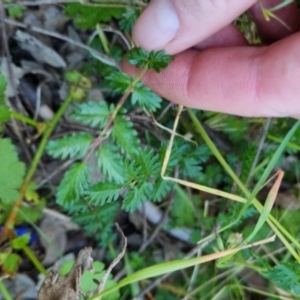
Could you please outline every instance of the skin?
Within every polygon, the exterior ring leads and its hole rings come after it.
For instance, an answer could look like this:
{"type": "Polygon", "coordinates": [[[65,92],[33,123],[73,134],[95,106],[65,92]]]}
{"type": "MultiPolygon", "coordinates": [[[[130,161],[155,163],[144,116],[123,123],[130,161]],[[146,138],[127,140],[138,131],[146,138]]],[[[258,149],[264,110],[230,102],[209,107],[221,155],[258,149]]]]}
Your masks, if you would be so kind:
{"type": "MultiPolygon", "coordinates": [[[[290,28],[287,28],[274,19],[268,22],[264,18],[258,5],[254,0],[152,0],[137,22],[133,30],[133,36],[136,44],[148,50],[159,50],[164,49],[167,53],[175,55],[175,59],[167,68],[158,74],[153,71],[147,72],[143,78],[144,83],[161,96],[175,103],[189,107],[249,117],[288,117],[300,118],[300,35],[299,31],[300,19],[298,10],[294,2],[274,13],[290,28]],[[236,28],[229,24],[246,9],[256,23],[264,45],[250,46],[236,28]],[[163,2],[165,11],[173,11],[173,18],[167,26],[161,26],[159,16],[156,18],[157,10],[164,12],[159,1],[163,2]],[[173,28],[174,22],[177,27],[173,28]]],[[[140,71],[124,62],[123,70],[131,75],[137,75],[140,71]]],[[[283,0],[262,0],[264,7],[273,7],[283,0]]]]}

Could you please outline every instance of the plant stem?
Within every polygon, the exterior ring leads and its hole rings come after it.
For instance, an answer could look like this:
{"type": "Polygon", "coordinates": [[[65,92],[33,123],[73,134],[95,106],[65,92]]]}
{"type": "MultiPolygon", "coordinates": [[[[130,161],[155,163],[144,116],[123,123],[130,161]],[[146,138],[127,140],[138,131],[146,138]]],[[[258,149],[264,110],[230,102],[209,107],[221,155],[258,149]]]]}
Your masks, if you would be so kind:
{"type": "Polygon", "coordinates": [[[23,115],[18,113],[19,112],[14,111],[10,111],[10,115],[16,119],[17,119],[24,122],[25,123],[34,127],[39,130],[40,124],[34,120],[23,115]]]}
{"type": "Polygon", "coordinates": [[[26,176],[20,189],[20,196],[16,201],[8,217],[2,232],[2,235],[0,239],[0,245],[5,238],[8,232],[14,228],[14,223],[19,209],[22,203],[25,194],[29,184],[37,168],[49,138],[54,129],[70,103],[72,99],[69,95],[63,103],[52,120],[51,120],[43,134],[42,139],[36,152],[29,169],[26,176]]]}
{"type": "Polygon", "coordinates": [[[0,280],[0,292],[1,292],[0,294],[2,294],[5,300],[13,300],[13,299],[9,292],[4,284],[2,280],[0,280]]]}
{"type": "Polygon", "coordinates": [[[37,258],[35,254],[32,251],[26,244],[22,249],[24,252],[31,261],[35,267],[41,274],[46,275],[47,273],[46,269],[44,267],[37,258]]]}

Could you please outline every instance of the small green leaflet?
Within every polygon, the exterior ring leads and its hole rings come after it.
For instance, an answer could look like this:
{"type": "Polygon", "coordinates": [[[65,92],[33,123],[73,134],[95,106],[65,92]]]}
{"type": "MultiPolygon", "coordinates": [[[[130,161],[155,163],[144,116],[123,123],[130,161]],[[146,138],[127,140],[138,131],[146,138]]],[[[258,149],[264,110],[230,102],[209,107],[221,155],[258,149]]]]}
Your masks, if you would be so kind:
{"type": "Polygon", "coordinates": [[[141,171],[140,176],[142,176],[146,178],[155,178],[159,176],[160,176],[161,164],[159,160],[158,155],[155,154],[153,150],[151,150],[147,147],[145,147],[139,154],[139,155],[136,160],[136,164],[141,167],[141,171]]]}
{"type": "Polygon", "coordinates": [[[151,194],[151,200],[155,202],[160,202],[170,191],[172,189],[173,183],[169,181],[163,180],[162,178],[158,178],[155,182],[151,194]]]}
{"type": "Polygon", "coordinates": [[[19,194],[18,190],[23,182],[23,178],[25,174],[25,167],[24,163],[20,162],[18,158],[17,153],[13,145],[10,140],[5,138],[6,139],[0,139],[0,168],[1,172],[0,173],[0,198],[3,202],[7,204],[12,203],[17,200],[19,194]]]}
{"type": "Polygon", "coordinates": [[[151,112],[154,112],[161,107],[161,105],[162,99],[154,93],[147,87],[143,86],[142,83],[139,82],[135,87],[131,97],[131,101],[133,105],[138,104],[141,108],[145,108],[147,110],[151,112]]]}
{"type": "Polygon", "coordinates": [[[295,263],[281,263],[273,268],[273,269],[267,272],[266,276],[268,279],[273,281],[278,287],[290,292],[294,293],[299,296],[300,294],[300,266],[298,262],[293,262],[295,263]]]}
{"type": "Polygon", "coordinates": [[[74,163],[71,167],[64,175],[64,176],[58,187],[57,194],[56,193],[57,199],[57,203],[65,207],[71,206],[75,202],[79,199],[82,194],[83,196],[84,190],[89,186],[90,180],[89,167],[84,163],[74,163]]]}
{"type": "Polygon", "coordinates": [[[127,54],[128,62],[129,64],[134,65],[138,68],[146,67],[148,70],[153,69],[158,73],[160,73],[161,69],[166,68],[170,62],[174,59],[171,55],[166,55],[164,50],[159,51],[157,52],[153,51],[149,52],[141,48],[137,48],[130,50],[131,51],[127,54]]]}
{"type": "Polygon", "coordinates": [[[132,29],[135,22],[139,16],[140,15],[140,11],[139,10],[135,10],[131,8],[126,8],[126,10],[122,15],[122,17],[120,21],[120,26],[123,31],[125,31],[130,32],[132,29]]]}
{"type": "Polygon", "coordinates": [[[112,71],[109,75],[105,77],[105,81],[106,83],[112,90],[116,92],[125,93],[131,84],[133,80],[133,78],[122,72],[112,71]]]}
{"type": "Polygon", "coordinates": [[[116,19],[120,18],[125,10],[124,8],[114,7],[97,6],[95,5],[89,6],[78,3],[72,3],[65,6],[65,12],[68,17],[72,17],[76,26],[83,29],[87,29],[91,28],[92,29],[100,22],[109,22],[112,18],[116,18],[116,19]]]}
{"type": "Polygon", "coordinates": [[[120,189],[122,188],[122,185],[111,183],[104,182],[100,182],[95,184],[88,188],[85,194],[89,203],[89,204],[94,205],[96,206],[101,205],[101,206],[107,203],[118,200],[119,196],[120,189]]]}
{"type": "Polygon", "coordinates": [[[122,204],[122,209],[123,209],[128,212],[133,212],[147,200],[153,189],[153,185],[149,182],[145,181],[147,182],[142,182],[126,193],[122,204]]]}
{"type": "Polygon", "coordinates": [[[83,158],[86,154],[90,145],[93,140],[93,137],[87,133],[83,132],[75,133],[65,136],[62,138],[55,140],[49,141],[47,145],[46,150],[48,154],[55,158],[59,158],[63,159],[70,158],[83,158]]]}
{"type": "Polygon", "coordinates": [[[70,115],[71,118],[76,121],[88,126],[95,128],[103,129],[105,126],[108,120],[111,111],[105,101],[93,102],[95,101],[90,101],[86,103],[82,103],[76,106],[72,111],[70,115]]]}
{"type": "Polygon", "coordinates": [[[129,157],[135,154],[137,154],[140,149],[139,142],[137,131],[133,128],[133,123],[129,120],[128,120],[123,116],[117,116],[114,121],[114,125],[111,134],[112,138],[120,148],[122,153],[129,157]]]}
{"type": "Polygon", "coordinates": [[[99,149],[96,153],[96,154],[98,158],[98,166],[102,172],[107,178],[109,182],[114,182],[117,184],[123,184],[126,178],[126,173],[121,155],[116,151],[118,150],[115,145],[107,143],[103,143],[99,149]]]}

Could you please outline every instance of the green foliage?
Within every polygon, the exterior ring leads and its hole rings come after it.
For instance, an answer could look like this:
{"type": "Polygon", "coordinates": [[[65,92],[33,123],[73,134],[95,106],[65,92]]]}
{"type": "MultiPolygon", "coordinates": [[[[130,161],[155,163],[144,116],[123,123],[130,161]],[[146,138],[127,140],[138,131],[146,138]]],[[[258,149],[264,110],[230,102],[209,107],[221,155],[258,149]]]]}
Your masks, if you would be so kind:
{"type": "MultiPolygon", "coordinates": [[[[105,270],[105,265],[99,261],[95,261],[94,263],[93,261],[93,271],[85,270],[81,278],[80,287],[81,285],[81,291],[82,295],[87,296],[89,292],[94,292],[98,286],[98,284],[101,280],[104,274],[105,270]]],[[[62,277],[63,276],[67,275],[70,271],[74,263],[74,259],[66,262],[61,266],[59,273],[62,277]]],[[[112,300],[119,299],[120,295],[118,290],[102,298],[104,300],[112,300]]],[[[107,280],[105,284],[105,288],[109,288],[117,283],[113,280],[111,275],[110,275],[107,280]]]]}
{"type": "Polygon", "coordinates": [[[165,54],[164,50],[156,52],[154,51],[149,52],[141,48],[137,48],[130,50],[131,51],[127,54],[128,62],[129,64],[134,65],[138,68],[146,67],[148,70],[153,69],[157,72],[160,73],[161,69],[166,68],[170,62],[174,59],[172,56],[165,54]]]}
{"type": "Polygon", "coordinates": [[[132,29],[135,22],[140,14],[140,11],[130,8],[126,8],[126,10],[122,15],[122,17],[119,23],[122,30],[126,32],[130,32],[132,29]]]}
{"type": "Polygon", "coordinates": [[[9,139],[0,139],[0,171],[1,169],[0,178],[0,198],[4,203],[8,204],[16,201],[19,195],[18,189],[19,189],[22,183],[25,172],[25,165],[19,161],[16,150],[9,139]]]}
{"type": "Polygon", "coordinates": [[[3,129],[2,124],[10,120],[10,113],[9,109],[5,104],[5,92],[7,84],[6,78],[0,72],[0,133],[1,133],[3,129]]]}
{"type": "Polygon", "coordinates": [[[17,7],[12,7],[8,8],[8,15],[13,18],[19,18],[23,16],[23,11],[24,13],[25,7],[23,6],[15,6],[17,7]]]}
{"type": "Polygon", "coordinates": [[[122,188],[122,185],[114,184],[115,183],[98,182],[87,189],[85,193],[87,201],[91,204],[96,206],[100,205],[101,206],[107,203],[118,200],[119,196],[120,189],[122,188]]]}
{"type": "Polygon", "coordinates": [[[122,153],[127,154],[125,155],[129,157],[137,154],[139,150],[140,151],[139,141],[136,130],[133,127],[133,123],[122,115],[123,116],[117,116],[114,121],[114,125],[111,134],[113,139],[119,147],[122,153]]]}
{"type": "Polygon", "coordinates": [[[58,187],[57,194],[57,202],[61,205],[65,207],[72,206],[75,202],[79,200],[84,191],[88,186],[90,182],[90,176],[87,164],[83,163],[75,163],[64,175],[63,179],[60,183],[58,187]]]}
{"type": "Polygon", "coordinates": [[[231,228],[235,229],[240,225],[246,220],[258,214],[254,207],[250,207],[246,210],[241,218],[237,222],[238,216],[242,208],[243,204],[239,203],[232,203],[229,207],[227,212],[223,214],[223,212],[219,214],[217,219],[218,223],[222,226],[226,226],[227,225],[235,222],[235,225],[231,228]]]}
{"type": "Polygon", "coordinates": [[[72,217],[73,221],[80,225],[87,235],[95,238],[102,247],[105,247],[114,241],[115,237],[114,231],[114,220],[116,215],[120,208],[119,202],[114,202],[101,206],[97,206],[93,205],[93,201],[91,204],[86,200],[82,198],[74,203],[72,206],[66,207],[68,214],[72,217]]]}
{"type": "Polygon", "coordinates": [[[96,153],[96,154],[98,158],[98,166],[108,181],[117,183],[118,184],[123,184],[127,177],[122,161],[121,155],[118,153],[117,148],[114,144],[106,143],[104,143],[96,153]]]}
{"type": "Polygon", "coordinates": [[[59,158],[63,159],[70,158],[79,158],[77,159],[83,158],[86,154],[92,141],[93,141],[93,137],[87,133],[81,132],[77,133],[74,133],[70,135],[65,136],[62,138],[48,142],[46,149],[47,153],[55,158],[59,158]]]}
{"type": "Polygon", "coordinates": [[[12,276],[15,275],[21,260],[21,257],[17,254],[13,253],[9,253],[1,252],[0,255],[0,263],[2,266],[2,273],[8,275],[12,276]]]}
{"type": "Polygon", "coordinates": [[[83,5],[79,3],[72,3],[66,5],[64,10],[66,15],[69,17],[72,17],[76,26],[83,29],[88,29],[93,28],[100,22],[107,22],[114,18],[119,19],[122,15],[124,11],[124,8],[112,7],[109,4],[97,7],[96,5],[86,6],[88,5],[83,5]]]}
{"type": "Polygon", "coordinates": [[[111,113],[111,109],[110,109],[105,101],[101,101],[97,102],[90,101],[88,102],[79,104],[74,108],[73,109],[70,115],[70,118],[85,125],[89,126],[93,128],[98,128],[103,129],[106,124],[108,120],[109,114],[111,113]]]}
{"type": "Polygon", "coordinates": [[[105,77],[106,84],[114,91],[116,92],[125,93],[129,87],[132,83],[133,82],[133,78],[122,72],[120,72],[112,71],[109,75],[105,77]]]}
{"type": "Polygon", "coordinates": [[[194,209],[193,205],[191,201],[188,197],[183,197],[180,193],[176,193],[173,204],[171,209],[170,214],[172,217],[172,225],[179,228],[183,226],[187,226],[193,228],[195,224],[195,216],[194,209]]]}
{"type": "Polygon", "coordinates": [[[294,293],[299,296],[300,294],[300,267],[298,263],[297,262],[291,263],[285,263],[283,262],[278,265],[277,265],[272,269],[267,272],[266,277],[275,283],[278,287],[290,292],[294,293]]]}
{"type": "Polygon", "coordinates": [[[12,248],[15,249],[21,249],[28,244],[30,239],[30,235],[29,234],[25,234],[21,236],[13,239],[10,243],[12,248]]]}
{"type": "Polygon", "coordinates": [[[162,99],[154,93],[147,87],[143,86],[142,83],[138,83],[135,87],[133,92],[131,98],[132,105],[138,104],[141,108],[145,109],[151,112],[155,112],[156,110],[160,108],[162,99]]]}

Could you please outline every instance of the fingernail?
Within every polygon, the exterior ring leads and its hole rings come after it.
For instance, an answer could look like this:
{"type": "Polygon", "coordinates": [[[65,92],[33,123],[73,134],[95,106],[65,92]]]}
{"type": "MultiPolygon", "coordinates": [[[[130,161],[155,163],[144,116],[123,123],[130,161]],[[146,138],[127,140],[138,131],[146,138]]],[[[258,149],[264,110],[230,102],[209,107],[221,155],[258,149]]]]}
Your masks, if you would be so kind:
{"type": "Polygon", "coordinates": [[[137,22],[133,31],[133,37],[137,45],[142,47],[148,50],[159,50],[164,48],[170,41],[174,39],[179,29],[179,19],[176,11],[171,0],[153,0],[149,5],[143,13],[137,22]]]}

